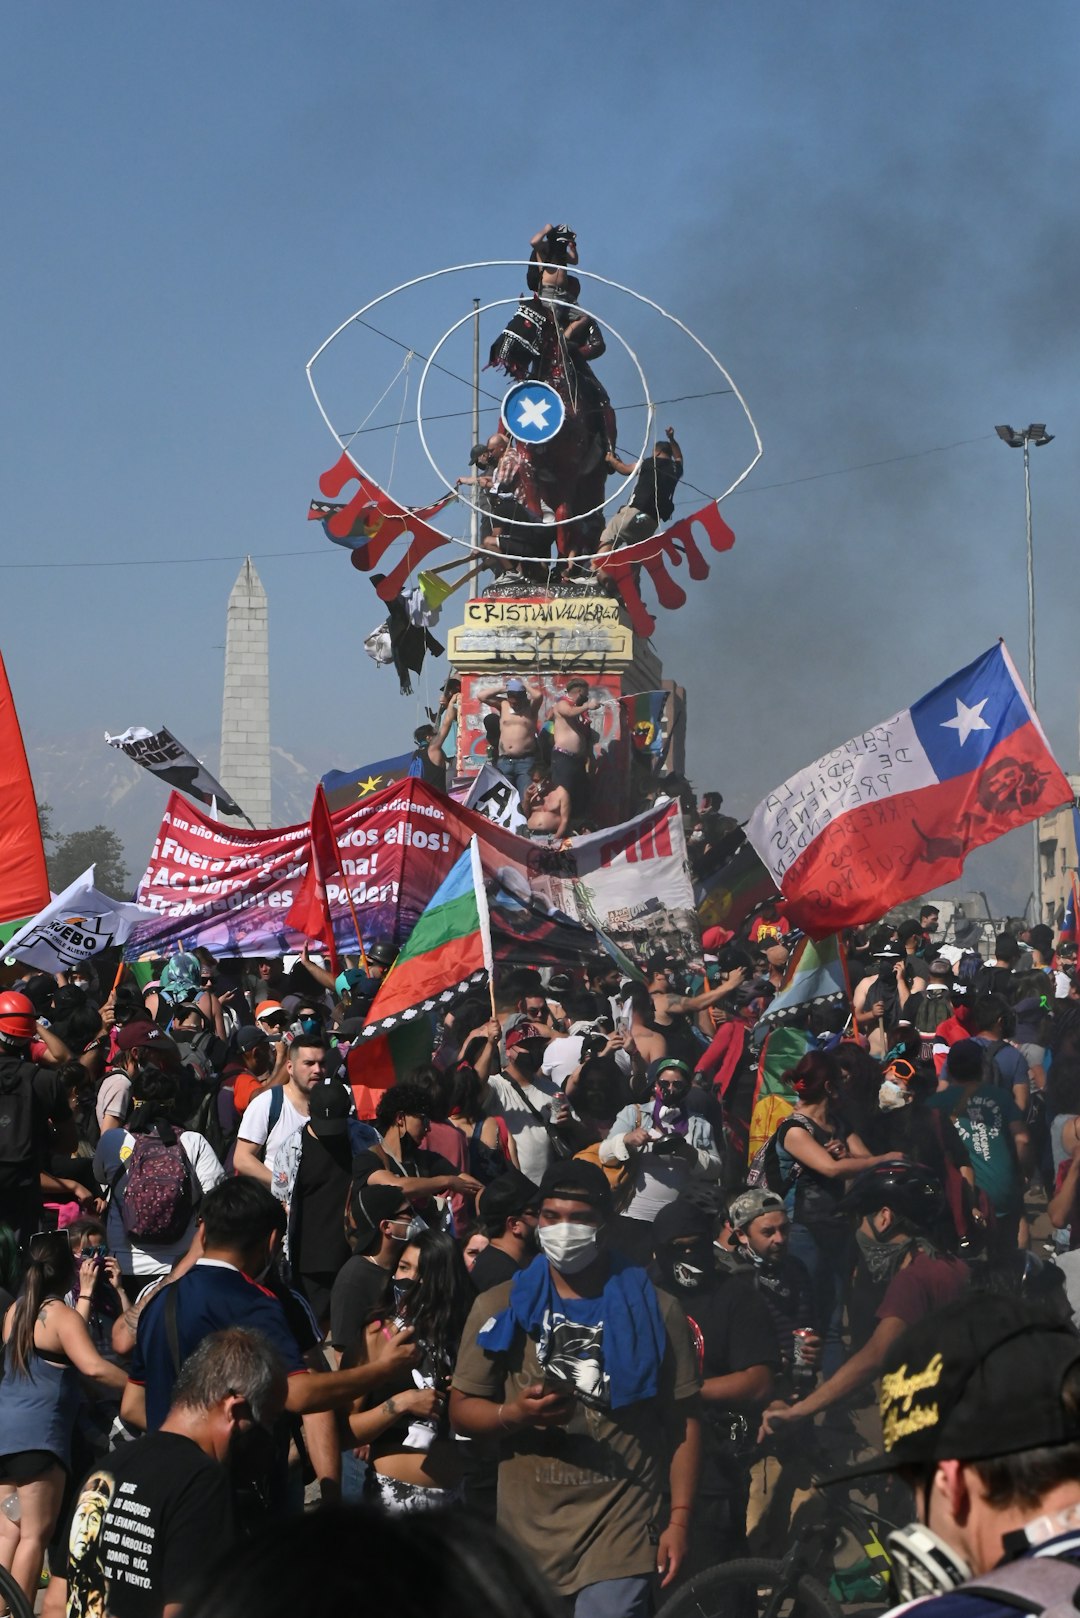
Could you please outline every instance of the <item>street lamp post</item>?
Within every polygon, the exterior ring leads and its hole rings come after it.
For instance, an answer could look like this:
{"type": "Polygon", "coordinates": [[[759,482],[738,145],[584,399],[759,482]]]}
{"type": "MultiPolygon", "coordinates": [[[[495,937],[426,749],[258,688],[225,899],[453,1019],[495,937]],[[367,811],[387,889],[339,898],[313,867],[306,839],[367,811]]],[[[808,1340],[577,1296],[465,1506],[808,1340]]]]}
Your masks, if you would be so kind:
{"type": "MultiPolygon", "coordinates": [[[[1028,625],[1028,687],[1032,705],[1037,711],[1036,690],[1036,645],[1032,514],[1030,472],[1030,446],[1041,447],[1053,440],[1054,435],[1049,435],[1044,424],[1029,424],[1026,429],[1018,431],[1007,425],[998,425],[995,430],[1000,438],[1011,448],[1023,448],[1026,521],[1026,558],[1028,625]]],[[[1033,824],[1033,891],[1034,921],[1042,923],[1042,885],[1039,824],[1037,819],[1033,824]]]]}

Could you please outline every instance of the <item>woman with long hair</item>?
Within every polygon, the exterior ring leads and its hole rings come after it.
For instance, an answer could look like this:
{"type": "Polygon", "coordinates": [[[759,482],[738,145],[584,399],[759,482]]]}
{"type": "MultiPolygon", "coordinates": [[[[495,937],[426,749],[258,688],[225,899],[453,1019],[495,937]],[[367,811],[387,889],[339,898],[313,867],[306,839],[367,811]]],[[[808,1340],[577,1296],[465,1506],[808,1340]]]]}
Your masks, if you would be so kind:
{"type": "Polygon", "coordinates": [[[77,1276],[72,1248],[64,1231],[31,1236],[22,1291],[6,1314],[3,1327],[4,1371],[0,1386],[0,1497],[16,1493],[19,1508],[18,1521],[0,1511],[0,1563],[12,1573],[32,1604],[35,1600],[45,1552],[60,1513],[71,1456],[71,1438],[81,1398],[80,1375],[93,1380],[99,1387],[121,1394],[127,1380],[125,1371],[104,1359],[96,1350],[82,1316],[64,1301],[77,1276]]]}
{"type": "Polygon", "coordinates": [[[450,1076],[448,1100],[448,1122],[466,1137],[469,1157],[468,1162],[469,1172],[486,1185],[504,1172],[506,1167],[519,1168],[516,1147],[505,1120],[501,1115],[484,1115],[486,1084],[474,1067],[460,1062],[450,1076]]]}
{"type": "Polygon", "coordinates": [[[841,1112],[839,1102],[842,1074],[838,1061],[831,1054],[811,1050],[784,1077],[798,1097],[793,1112],[780,1123],[773,1137],[785,1204],[791,1225],[789,1249],[809,1270],[815,1307],[815,1324],[824,1342],[823,1369],[827,1377],[838,1367],[843,1353],[840,1337],[840,1322],[845,1284],[851,1269],[851,1221],[836,1208],[851,1178],[882,1163],[903,1158],[898,1151],[873,1156],[841,1112]]]}
{"type": "Polygon", "coordinates": [[[410,1325],[421,1357],[416,1368],[401,1375],[394,1390],[375,1404],[361,1404],[348,1419],[353,1441],[359,1445],[370,1445],[376,1494],[387,1511],[398,1513],[429,1509],[457,1500],[460,1491],[462,1451],[448,1429],[447,1401],[461,1335],[475,1293],[457,1242],[448,1233],[428,1228],[402,1252],[394,1277],[394,1319],[385,1319],[385,1310],[367,1326],[363,1348],[369,1361],[378,1360],[397,1327],[410,1325]]]}

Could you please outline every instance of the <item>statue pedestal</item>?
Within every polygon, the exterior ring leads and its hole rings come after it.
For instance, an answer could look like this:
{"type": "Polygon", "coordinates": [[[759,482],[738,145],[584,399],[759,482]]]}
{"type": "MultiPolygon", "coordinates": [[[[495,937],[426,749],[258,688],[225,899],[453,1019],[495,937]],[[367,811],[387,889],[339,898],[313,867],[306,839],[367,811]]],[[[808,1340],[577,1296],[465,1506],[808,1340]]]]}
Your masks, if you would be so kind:
{"type": "Polygon", "coordinates": [[[496,688],[512,675],[544,693],[538,724],[545,726],[570,677],[579,676],[601,699],[594,716],[596,772],[592,779],[587,817],[599,825],[614,825],[636,812],[652,771],[635,760],[633,703],[623,700],[644,692],[667,691],[664,733],[667,741],[662,768],[682,772],[686,695],[663,677],[661,664],[649,642],[633,634],[621,602],[605,596],[536,594],[479,596],[466,602],[463,622],[448,633],[448,654],[452,672],[461,679],[460,715],[457,736],[457,773],[471,777],[489,760],[484,718],[493,711],[477,699],[477,692],[496,688]]]}

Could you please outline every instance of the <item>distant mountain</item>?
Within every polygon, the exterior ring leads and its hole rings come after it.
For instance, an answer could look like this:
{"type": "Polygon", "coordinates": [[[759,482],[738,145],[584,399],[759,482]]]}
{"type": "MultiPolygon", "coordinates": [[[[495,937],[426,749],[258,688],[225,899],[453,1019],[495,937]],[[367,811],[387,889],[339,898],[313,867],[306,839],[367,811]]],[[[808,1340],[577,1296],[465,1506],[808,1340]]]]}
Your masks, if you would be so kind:
{"type": "MultiPolygon", "coordinates": [[[[63,836],[102,823],[120,836],[133,885],[144,871],[170,790],[105,742],[102,731],[74,733],[45,744],[26,737],[28,756],[38,800],[51,804],[53,832],[63,836]]],[[[315,764],[308,765],[280,747],[271,747],[273,824],[282,826],[307,820],[315,784],[321,771],[315,764]]],[[[219,750],[217,741],[184,737],[195,753],[216,774],[219,750]]]]}

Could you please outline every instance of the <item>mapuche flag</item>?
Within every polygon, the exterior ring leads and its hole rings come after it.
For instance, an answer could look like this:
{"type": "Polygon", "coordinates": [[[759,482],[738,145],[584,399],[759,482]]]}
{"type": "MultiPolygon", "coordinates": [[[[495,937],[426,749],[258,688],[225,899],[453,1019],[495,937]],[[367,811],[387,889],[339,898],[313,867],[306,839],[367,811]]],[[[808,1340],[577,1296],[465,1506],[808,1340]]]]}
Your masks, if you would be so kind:
{"type": "Polygon", "coordinates": [[[788,915],[814,938],[876,919],[895,904],[943,886],[960,876],[967,853],[1072,800],[1072,794],[1004,645],[1000,643],[905,710],[830,751],[769,794],[749,818],[747,834],[780,889],[788,915]]]}
{"type": "Polygon", "coordinates": [[[480,982],[493,969],[488,911],[477,837],[474,835],[420,916],[407,941],[382,983],[369,1011],[361,1038],[368,1039],[425,1016],[480,982]]]}

